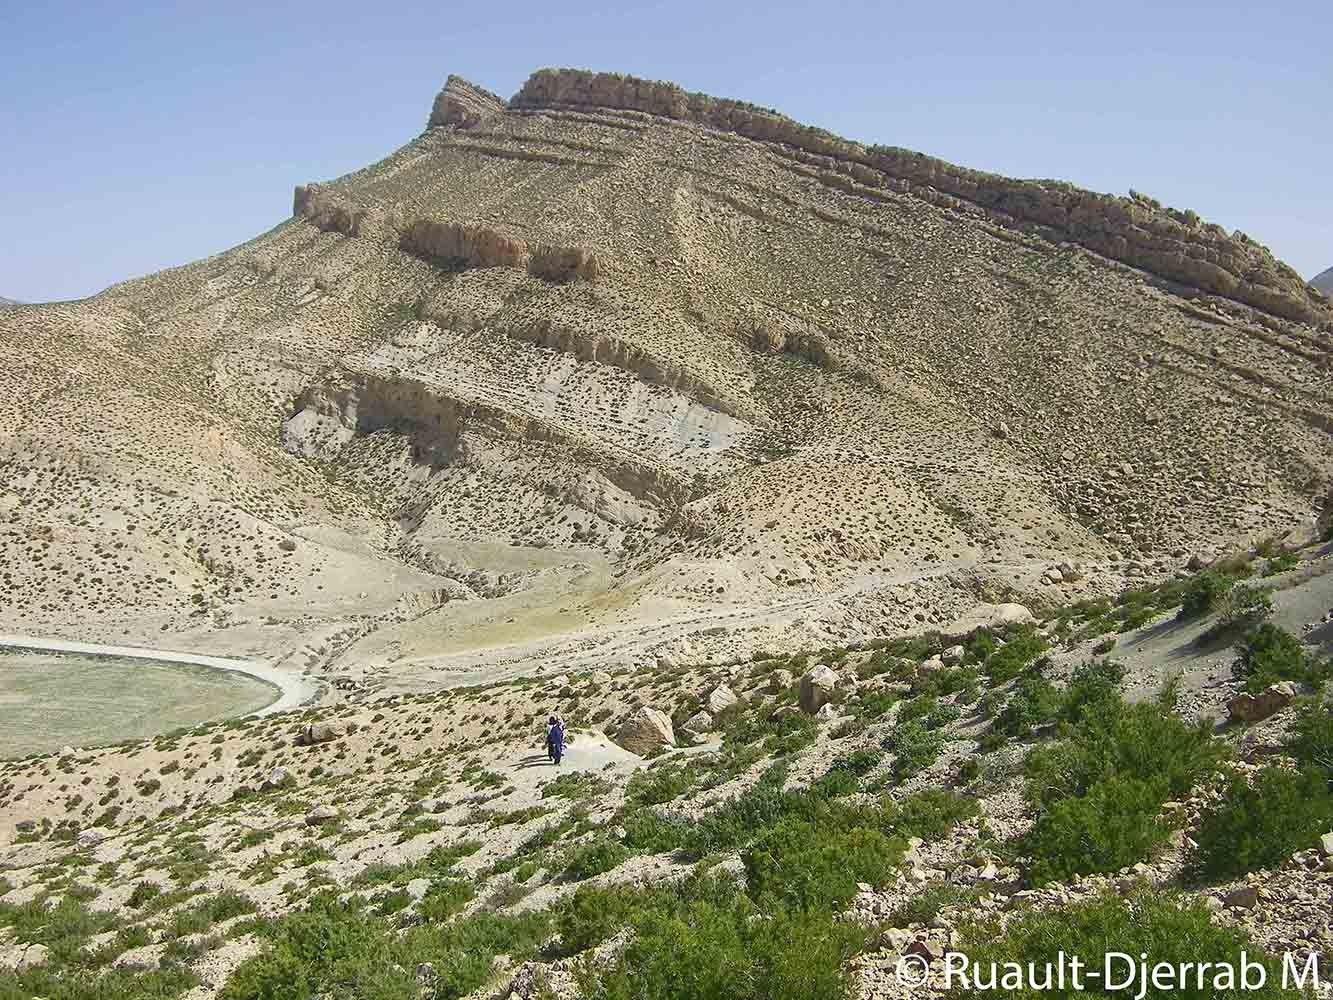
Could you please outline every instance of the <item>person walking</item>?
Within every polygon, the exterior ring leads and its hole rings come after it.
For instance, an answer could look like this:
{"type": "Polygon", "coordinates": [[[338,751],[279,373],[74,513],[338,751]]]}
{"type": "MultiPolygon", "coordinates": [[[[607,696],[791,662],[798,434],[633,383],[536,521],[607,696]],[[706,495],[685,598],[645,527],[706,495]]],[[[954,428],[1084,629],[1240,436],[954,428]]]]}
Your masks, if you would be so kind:
{"type": "Polygon", "coordinates": [[[547,735],[547,745],[548,755],[554,762],[556,766],[560,766],[564,749],[564,726],[558,716],[552,716],[547,735]]]}

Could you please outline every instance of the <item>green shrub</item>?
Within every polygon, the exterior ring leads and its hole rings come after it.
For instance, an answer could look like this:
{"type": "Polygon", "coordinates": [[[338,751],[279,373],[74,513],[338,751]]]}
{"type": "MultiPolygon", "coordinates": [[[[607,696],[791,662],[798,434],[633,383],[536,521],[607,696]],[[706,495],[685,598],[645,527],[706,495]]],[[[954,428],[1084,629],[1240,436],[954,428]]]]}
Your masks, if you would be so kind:
{"type": "MultiPolygon", "coordinates": [[[[1196,967],[1202,962],[1239,968],[1242,950],[1251,960],[1263,962],[1268,973],[1264,989],[1216,989],[1210,972],[1202,990],[1193,989],[1193,981],[1164,989],[1155,988],[1150,975],[1141,1000],[1173,1000],[1185,996],[1202,1000],[1263,1000],[1296,994],[1283,992],[1280,965],[1240,931],[1214,924],[1208,910],[1200,904],[1185,905],[1164,893],[1141,891],[1126,900],[1107,895],[1064,907],[1030,912],[1001,927],[997,920],[971,924],[962,930],[962,948],[975,967],[986,968],[992,963],[1015,962],[1041,970],[1057,966],[1062,956],[1078,956],[1089,970],[1103,970],[1109,950],[1131,955],[1147,954],[1152,963],[1166,963],[1170,968],[1196,967]]],[[[1110,991],[1101,978],[1088,976],[1077,996],[1121,998],[1139,996],[1137,983],[1129,990],[1110,991]]],[[[1005,991],[991,994],[1008,997],[1075,996],[1074,991],[1005,991]]],[[[1117,975],[1124,975],[1123,965],[1117,964],[1117,975]]]]}
{"type": "Polygon", "coordinates": [[[146,881],[136,884],[130,895],[126,904],[129,908],[138,909],[162,893],[161,887],[156,883],[146,881]]]}
{"type": "Polygon", "coordinates": [[[613,870],[630,856],[630,851],[622,845],[608,839],[599,839],[578,847],[572,855],[567,866],[568,873],[575,879],[580,881],[613,870]]]}
{"type": "Polygon", "coordinates": [[[314,897],[307,908],[259,926],[265,945],[260,953],[242,962],[222,988],[218,1000],[303,1000],[316,995],[338,996],[339,1000],[385,1000],[417,996],[415,972],[418,963],[429,960],[435,968],[435,998],[459,998],[475,990],[490,976],[492,959],[502,952],[519,961],[531,955],[549,930],[549,916],[537,913],[508,918],[487,912],[446,924],[424,924],[399,935],[385,919],[366,912],[354,903],[339,903],[332,895],[314,897]]]}
{"type": "Polygon", "coordinates": [[[459,912],[475,897],[476,891],[473,883],[467,880],[450,878],[441,878],[432,882],[418,905],[418,912],[424,921],[431,923],[444,923],[459,912]]]}
{"type": "Polygon", "coordinates": [[[894,753],[893,772],[898,779],[902,780],[918,773],[933,764],[942,751],[944,743],[943,733],[929,729],[922,720],[912,720],[905,723],[900,723],[885,740],[885,747],[894,753]]]}
{"type": "Polygon", "coordinates": [[[1028,879],[1036,886],[1067,879],[1074,875],[1115,871],[1141,860],[1168,838],[1172,829],[1156,816],[1163,799],[1154,784],[1117,775],[1095,783],[1084,796],[1064,798],[1050,805],[1022,842],[1022,850],[1032,858],[1028,871],[1028,879]]]}
{"type": "Polygon", "coordinates": [[[1213,569],[1205,569],[1190,580],[1182,596],[1178,617],[1181,621],[1199,618],[1213,611],[1222,597],[1234,587],[1236,580],[1213,569]]]}
{"type": "Polygon", "coordinates": [[[992,684],[1001,684],[1016,677],[1049,648],[1047,643],[1032,633],[1019,633],[989,657],[986,663],[986,669],[992,684]]]}
{"type": "Polygon", "coordinates": [[[804,820],[786,819],[766,830],[742,856],[748,878],[748,892],[757,899],[771,898],[774,906],[838,910],[856,894],[856,882],[883,885],[901,861],[906,845],[904,841],[890,839],[878,830],[859,828],[832,831],[804,820]]]}
{"type": "Polygon", "coordinates": [[[1049,681],[1040,676],[1025,676],[1019,680],[1005,706],[993,722],[991,731],[1000,736],[1014,738],[1028,736],[1033,727],[1054,720],[1059,712],[1062,700],[1060,693],[1049,681]]]}
{"type": "Polygon", "coordinates": [[[902,838],[919,837],[925,840],[935,840],[941,838],[959,823],[976,815],[980,809],[975,800],[944,789],[924,789],[885,807],[883,828],[902,838]]]}
{"type": "Polygon", "coordinates": [[[1151,703],[1127,704],[1107,687],[1119,668],[1090,665],[1080,673],[1072,689],[1078,693],[1076,721],[1068,723],[1065,741],[1033,751],[1025,763],[1030,795],[1038,804],[1037,821],[1017,845],[1029,858],[1028,878],[1036,884],[1080,874],[1114,871],[1139,860],[1164,841],[1171,831],[1157,816],[1163,802],[1186,794],[1201,776],[1215,768],[1224,749],[1204,724],[1186,725],[1163,704],[1151,703]]]}
{"type": "Polygon", "coordinates": [[[1264,623],[1248,632],[1236,647],[1236,658],[1233,663],[1233,675],[1244,682],[1245,691],[1259,693],[1271,684],[1287,680],[1309,685],[1316,688],[1322,687],[1333,667],[1311,654],[1297,638],[1281,628],[1270,623],[1264,623]]]}
{"type": "Polygon", "coordinates": [[[1085,662],[1076,668],[1065,693],[1060,710],[1061,719],[1076,724],[1091,707],[1106,704],[1114,704],[1120,701],[1120,688],[1126,669],[1112,660],[1093,660],[1085,662]]]}
{"type": "Polygon", "coordinates": [[[1313,846],[1321,834],[1333,826],[1333,800],[1326,773],[1313,769],[1297,772],[1269,766],[1260,771],[1251,785],[1239,774],[1230,781],[1223,802],[1204,817],[1194,836],[1197,846],[1191,866],[1196,877],[1206,880],[1224,880],[1278,864],[1297,851],[1313,846]]]}
{"type": "Polygon", "coordinates": [[[1220,637],[1255,628],[1272,616],[1274,609],[1270,589],[1238,583],[1215,602],[1218,621],[1200,637],[1203,642],[1214,641],[1220,637]]]}
{"type": "Polygon", "coordinates": [[[1297,716],[1292,725],[1286,748],[1302,767],[1320,769],[1333,780],[1333,707],[1326,703],[1314,703],[1304,707],[1297,716]]]}
{"type": "Polygon", "coordinates": [[[796,910],[762,914],[741,894],[725,899],[685,902],[669,908],[639,910],[635,936],[615,965],[605,970],[590,963],[581,967],[579,995],[606,1000],[693,1000],[709,998],[732,1000],[845,1000],[852,984],[845,968],[848,959],[865,946],[867,932],[854,924],[834,921],[827,912],[796,910]]]}

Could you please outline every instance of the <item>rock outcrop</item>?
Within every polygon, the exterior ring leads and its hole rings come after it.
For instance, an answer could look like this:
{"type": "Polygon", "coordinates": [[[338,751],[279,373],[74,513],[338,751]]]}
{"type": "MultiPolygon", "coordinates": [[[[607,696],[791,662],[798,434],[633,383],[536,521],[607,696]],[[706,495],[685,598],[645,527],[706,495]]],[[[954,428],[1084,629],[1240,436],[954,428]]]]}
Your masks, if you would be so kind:
{"type": "Polygon", "coordinates": [[[666,747],[675,746],[676,740],[671,720],[665,713],[647,706],[643,706],[623,724],[615,741],[624,749],[641,756],[666,747]]]}
{"type": "Polygon", "coordinates": [[[554,284],[577,280],[596,281],[599,271],[598,256],[587,247],[532,244],[525,239],[478,224],[422,217],[405,218],[397,214],[388,215],[357,205],[323,184],[297,185],[293,200],[293,214],[325,231],[351,236],[375,236],[396,241],[402,249],[446,267],[456,269],[503,267],[527,270],[531,275],[554,284]]]}
{"type": "Polygon", "coordinates": [[[1278,316],[1333,329],[1333,307],[1295,272],[1242,233],[1229,234],[1217,225],[1203,223],[1194,212],[1166,208],[1140,193],[1125,197],[1084,191],[1068,183],[1045,180],[1018,180],[960,167],[926,155],[895,147],[867,146],[791,120],[771,109],[686,91],[674,83],[575,69],[543,69],[534,73],[510,102],[511,109],[600,108],[633,111],[690,122],[789,147],[788,154],[829,175],[826,179],[852,191],[883,189],[906,192],[931,201],[978,207],[1000,222],[1034,230],[1053,239],[1073,241],[1093,251],[1179,284],[1239,301],[1278,316]]]}
{"type": "Polygon", "coordinates": [[[1275,714],[1290,705],[1299,693],[1295,685],[1288,680],[1271,685],[1257,694],[1241,693],[1226,703],[1231,721],[1250,723],[1261,721],[1275,714]]]}
{"type": "Polygon", "coordinates": [[[814,715],[831,700],[837,687],[838,676],[828,665],[820,665],[813,668],[801,677],[799,692],[799,703],[802,710],[808,714],[814,715]]]}
{"type": "Polygon", "coordinates": [[[444,87],[435,98],[429,121],[429,126],[451,126],[462,129],[470,128],[505,110],[505,103],[502,98],[456,75],[450,75],[444,87]]]}

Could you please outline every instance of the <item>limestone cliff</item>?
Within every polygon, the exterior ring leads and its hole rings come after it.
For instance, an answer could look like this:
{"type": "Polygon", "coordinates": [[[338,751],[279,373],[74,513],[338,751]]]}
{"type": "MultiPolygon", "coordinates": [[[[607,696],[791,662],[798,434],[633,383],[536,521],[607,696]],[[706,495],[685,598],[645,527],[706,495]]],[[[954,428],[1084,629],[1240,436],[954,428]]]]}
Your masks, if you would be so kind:
{"type": "Polygon", "coordinates": [[[338,194],[317,184],[296,186],[293,201],[293,215],[327,231],[352,236],[377,236],[396,240],[402,249],[445,266],[467,268],[503,267],[522,269],[548,282],[595,281],[599,269],[597,254],[585,247],[536,244],[482,225],[422,217],[408,218],[399,213],[390,214],[357,205],[338,194]]]}
{"type": "Polygon", "coordinates": [[[435,98],[428,125],[433,126],[453,126],[461,129],[475,126],[484,120],[505,110],[505,102],[498,96],[456,75],[450,75],[444,87],[435,98]]]}
{"type": "Polygon", "coordinates": [[[1282,317],[1333,329],[1333,307],[1313,294],[1301,276],[1242,233],[1228,234],[1219,226],[1202,222],[1194,213],[1165,208],[1146,196],[1121,197],[1085,191],[1066,183],[1048,180],[1017,180],[960,167],[932,157],[899,148],[863,145],[748,103],[689,92],[673,83],[573,69],[542,69],[532,75],[510,102],[511,109],[599,108],[635,111],[690,122],[793,148],[790,154],[842,175],[845,184],[909,192],[937,203],[951,201],[980,207],[998,221],[1083,245],[1096,252],[1187,287],[1233,299],[1282,317]]]}

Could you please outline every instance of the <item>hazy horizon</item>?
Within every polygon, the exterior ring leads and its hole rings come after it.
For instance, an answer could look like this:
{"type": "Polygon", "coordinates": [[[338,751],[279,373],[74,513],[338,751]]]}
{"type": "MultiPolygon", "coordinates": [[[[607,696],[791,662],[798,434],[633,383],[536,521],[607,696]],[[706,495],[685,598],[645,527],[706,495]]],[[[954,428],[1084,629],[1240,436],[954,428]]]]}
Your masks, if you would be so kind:
{"type": "Polygon", "coordinates": [[[1316,3],[1290,5],[1255,29],[1253,7],[1230,4],[1122,5],[1114,14],[1031,0],[1006,8],[964,3],[943,22],[933,12],[866,3],[825,4],[812,22],[808,6],[783,3],[720,8],[695,1],[565,10],[558,19],[536,6],[457,10],[414,4],[386,14],[338,0],[319,5],[236,5],[195,13],[153,4],[108,14],[75,4],[12,10],[0,129],[11,137],[0,204],[7,239],[0,251],[0,296],[27,302],[85,297],[118,282],[209,256],[251,239],[288,217],[294,185],[335,177],[379,160],[420,133],[445,76],[455,72],[508,98],[539,66],[577,66],[675,81],[688,89],[747,100],[854,139],[912,148],[965,166],[1011,176],[1052,178],[1119,195],[1133,188],[1255,238],[1309,279],[1333,265],[1333,201],[1326,178],[1333,137],[1314,123],[1327,119],[1333,13],[1316,3]]]}

